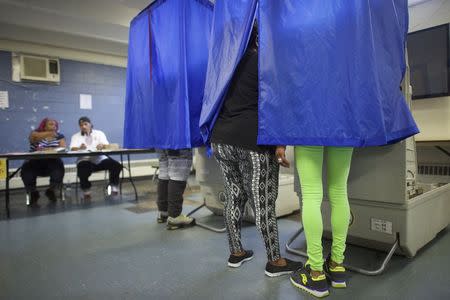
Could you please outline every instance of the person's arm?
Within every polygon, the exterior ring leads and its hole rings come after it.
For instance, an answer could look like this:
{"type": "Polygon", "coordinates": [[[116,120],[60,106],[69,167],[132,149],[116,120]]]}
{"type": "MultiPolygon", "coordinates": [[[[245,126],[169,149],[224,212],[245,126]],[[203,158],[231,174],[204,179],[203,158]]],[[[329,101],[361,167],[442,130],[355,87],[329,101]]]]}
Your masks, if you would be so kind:
{"type": "Polygon", "coordinates": [[[66,143],[65,138],[61,138],[63,139],[60,139],[59,143],[59,147],[61,147],[65,148],[66,147],[66,143]]]}
{"type": "Polygon", "coordinates": [[[82,144],[78,147],[71,147],[70,150],[73,151],[85,150],[87,147],[84,143],[82,144]]]}
{"type": "Polygon", "coordinates": [[[83,142],[80,146],[79,143],[77,141],[77,136],[75,135],[73,135],[71,139],[70,148],[71,151],[77,151],[86,149],[86,146],[83,142]]]}
{"type": "Polygon", "coordinates": [[[276,149],[276,157],[279,164],[284,167],[289,168],[290,166],[290,164],[286,157],[286,153],[285,155],[286,150],[286,146],[277,146],[276,149]]]}
{"type": "Polygon", "coordinates": [[[30,143],[34,144],[44,139],[53,138],[55,138],[57,134],[56,132],[52,131],[46,131],[42,132],[34,131],[30,133],[29,139],[30,143]]]}
{"type": "Polygon", "coordinates": [[[72,135],[69,148],[72,151],[76,151],[79,150],[74,148],[76,148],[75,139],[75,135],[72,135]]]}
{"type": "Polygon", "coordinates": [[[85,150],[87,148],[85,144],[81,144],[81,146],[79,147],[71,147],[71,149],[69,150],[74,151],[85,150]]]}
{"type": "Polygon", "coordinates": [[[99,133],[100,143],[96,146],[97,150],[101,150],[105,148],[105,145],[108,145],[109,143],[107,139],[105,134],[101,131],[99,133]]]}
{"type": "Polygon", "coordinates": [[[66,146],[66,144],[64,136],[59,136],[57,137],[58,139],[58,146],[50,147],[43,149],[45,151],[51,151],[56,148],[61,147],[65,148],[66,146]]]}

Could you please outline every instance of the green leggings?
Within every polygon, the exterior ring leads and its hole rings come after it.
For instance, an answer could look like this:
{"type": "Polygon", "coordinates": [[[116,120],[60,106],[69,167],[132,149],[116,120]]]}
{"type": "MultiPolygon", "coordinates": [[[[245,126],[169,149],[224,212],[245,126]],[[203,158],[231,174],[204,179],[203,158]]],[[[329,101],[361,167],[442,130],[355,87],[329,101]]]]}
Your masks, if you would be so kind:
{"type": "Polygon", "coordinates": [[[328,194],[331,207],[331,220],[333,240],[332,239],[331,259],[337,263],[342,263],[344,259],[345,246],[350,217],[350,211],[347,190],[347,183],[352,156],[353,148],[339,147],[307,146],[295,146],[296,164],[300,179],[302,196],[302,221],[307,243],[307,248],[308,260],[312,270],[323,271],[322,237],[323,229],[321,206],[323,195],[322,172],[324,153],[324,148],[326,148],[328,194]]]}

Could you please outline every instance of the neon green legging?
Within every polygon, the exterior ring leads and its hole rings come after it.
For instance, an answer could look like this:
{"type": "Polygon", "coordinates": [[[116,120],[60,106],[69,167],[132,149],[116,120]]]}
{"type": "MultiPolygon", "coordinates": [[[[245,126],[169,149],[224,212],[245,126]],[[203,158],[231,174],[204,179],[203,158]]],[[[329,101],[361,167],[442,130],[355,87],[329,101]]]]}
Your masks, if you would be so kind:
{"type": "Polygon", "coordinates": [[[321,206],[323,195],[322,170],[324,155],[324,147],[326,150],[328,193],[331,206],[331,220],[333,240],[332,239],[331,259],[337,263],[342,263],[344,259],[345,246],[350,217],[350,211],[347,190],[347,183],[353,150],[353,148],[341,147],[301,146],[295,147],[296,160],[296,164],[300,179],[302,196],[302,221],[306,238],[308,259],[312,270],[323,271],[322,237],[323,229],[321,206]]]}

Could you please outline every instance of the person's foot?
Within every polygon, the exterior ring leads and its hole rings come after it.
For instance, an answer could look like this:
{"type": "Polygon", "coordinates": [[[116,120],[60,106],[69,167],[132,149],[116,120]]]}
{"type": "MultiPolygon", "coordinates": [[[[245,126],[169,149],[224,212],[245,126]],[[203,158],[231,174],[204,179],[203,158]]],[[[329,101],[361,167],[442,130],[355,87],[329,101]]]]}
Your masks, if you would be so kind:
{"type": "Polygon", "coordinates": [[[50,200],[48,201],[55,203],[57,200],[54,190],[49,188],[49,190],[48,188],[45,193],[46,197],[50,200]]]}
{"type": "Polygon", "coordinates": [[[253,251],[251,250],[244,250],[242,255],[235,255],[231,254],[228,260],[228,266],[233,268],[237,268],[241,266],[243,263],[252,259],[253,259],[253,251]]]}
{"type": "Polygon", "coordinates": [[[83,200],[88,202],[91,201],[92,197],[91,196],[91,191],[89,190],[85,190],[83,193],[83,200]]]}
{"type": "Polygon", "coordinates": [[[290,274],[294,271],[302,267],[303,266],[302,262],[293,261],[286,258],[285,259],[283,259],[287,262],[283,265],[277,265],[270,262],[267,262],[265,270],[265,274],[270,277],[276,277],[284,275],[290,274]]]}
{"type": "Polygon", "coordinates": [[[38,191],[33,191],[29,193],[30,200],[29,201],[29,206],[32,207],[38,207],[38,200],[40,197],[40,195],[38,191]]]}
{"type": "Polygon", "coordinates": [[[324,264],[324,271],[330,280],[331,282],[332,287],[337,288],[345,288],[347,287],[346,282],[347,276],[345,267],[341,264],[339,264],[332,262],[331,257],[329,254],[324,264]]]}
{"type": "Polygon", "coordinates": [[[184,215],[178,215],[180,216],[174,218],[169,216],[167,220],[167,229],[170,230],[174,230],[182,228],[189,227],[195,225],[195,219],[184,215]]]}
{"type": "Polygon", "coordinates": [[[158,211],[157,219],[157,223],[163,223],[167,222],[168,217],[168,213],[165,211],[158,211]]]}
{"type": "Polygon", "coordinates": [[[111,185],[111,196],[117,196],[119,193],[119,187],[115,185],[111,185]]]}
{"type": "Polygon", "coordinates": [[[296,287],[319,298],[325,297],[329,295],[329,286],[326,277],[324,273],[320,272],[320,275],[312,277],[311,273],[311,269],[308,263],[304,267],[297,270],[292,273],[290,279],[291,283],[296,287]]]}

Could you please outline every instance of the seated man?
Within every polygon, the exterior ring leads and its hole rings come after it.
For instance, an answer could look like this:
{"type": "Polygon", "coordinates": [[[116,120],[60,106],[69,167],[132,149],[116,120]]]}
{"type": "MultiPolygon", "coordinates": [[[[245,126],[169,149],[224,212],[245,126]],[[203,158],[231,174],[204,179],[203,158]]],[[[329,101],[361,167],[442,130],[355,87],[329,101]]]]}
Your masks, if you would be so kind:
{"type": "MultiPolygon", "coordinates": [[[[102,170],[109,170],[109,182],[111,186],[112,195],[117,195],[120,175],[123,166],[118,162],[103,155],[98,156],[92,156],[80,157],[77,162],[77,175],[80,180],[80,185],[83,192],[84,200],[91,201],[91,184],[89,180],[90,175],[94,172],[102,170]]],[[[71,139],[70,148],[73,151],[85,150],[92,151],[96,151],[104,149],[109,143],[105,135],[102,131],[93,129],[90,119],[87,117],[80,117],[79,122],[80,132],[73,135],[71,139]]]]}
{"type": "MultiPolygon", "coordinates": [[[[46,190],[45,194],[52,203],[56,201],[55,191],[58,191],[61,187],[64,175],[64,165],[61,159],[57,158],[43,158],[41,159],[32,159],[25,161],[21,168],[21,177],[27,192],[30,198],[30,206],[37,206],[37,203],[40,196],[36,188],[36,180],[37,176],[50,176],[50,187],[46,190]]],[[[30,147],[30,152],[51,150],[52,149],[66,146],[64,135],[58,131],[58,124],[56,120],[45,118],[41,122],[38,128],[32,132],[29,137],[30,147]]]]}

